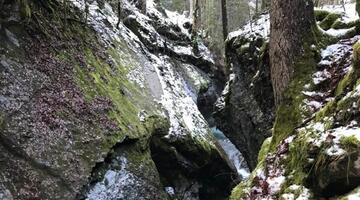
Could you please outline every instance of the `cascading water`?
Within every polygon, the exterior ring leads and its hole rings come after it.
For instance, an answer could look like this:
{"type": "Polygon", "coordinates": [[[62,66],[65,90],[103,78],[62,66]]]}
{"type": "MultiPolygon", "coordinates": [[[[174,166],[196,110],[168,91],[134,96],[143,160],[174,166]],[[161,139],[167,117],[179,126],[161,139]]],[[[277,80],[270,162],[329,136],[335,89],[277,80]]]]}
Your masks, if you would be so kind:
{"type": "Polygon", "coordinates": [[[216,127],[212,127],[211,130],[214,135],[221,146],[225,152],[229,159],[234,165],[236,167],[237,173],[242,177],[240,178],[245,179],[250,175],[250,171],[248,167],[244,158],[241,153],[229,139],[225,136],[223,132],[216,127]]]}

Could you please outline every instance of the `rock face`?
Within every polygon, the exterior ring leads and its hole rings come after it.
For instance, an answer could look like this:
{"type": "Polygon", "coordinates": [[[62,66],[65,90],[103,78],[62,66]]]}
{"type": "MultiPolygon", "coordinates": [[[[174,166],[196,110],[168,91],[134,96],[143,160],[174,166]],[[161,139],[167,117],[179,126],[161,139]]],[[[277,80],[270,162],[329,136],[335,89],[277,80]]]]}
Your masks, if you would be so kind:
{"type": "Polygon", "coordinates": [[[166,11],[160,12],[152,1],[148,1],[146,16],[129,1],[122,1],[120,14],[117,4],[111,1],[91,1],[73,0],[66,3],[54,1],[25,1],[21,4],[10,1],[0,1],[1,13],[0,42],[0,199],[122,199],[178,199],[187,195],[191,199],[221,199],[228,195],[234,179],[238,178],[234,166],[230,163],[212,135],[196,104],[198,96],[210,88],[212,75],[217,71],[210,53],[204,45],[195,56],[188,33],[183,25],[185,19],[176,14],[180,20],[173,21],[166,16],[166,11]],[[171,161],[171,166],[163,166],[160,161],[171,161]],[[218,174],[215,179],[219,182],[212,183],[214,174],[218,174]]]}
{"type": "Polygon", "coordinates": [[[217,110],[215,114],[217,125],[225,134],[237,147],[243,154],[250,168],[253,170],[256,165],[258,152],[264,139],[272,134],[270,131],[273,122],[274,102],[271,84],[267,42],[268,38],[264,25],[263,20],[268,20],[267,16],[263,16],[253,27],[259,29],[254,31],[246,29],[251,25],[245,26],[239,33],[231,34],[226,44],[227,61],[230,72],[229,80],[221,98],[217,101],[216,108],[217,110]]]}

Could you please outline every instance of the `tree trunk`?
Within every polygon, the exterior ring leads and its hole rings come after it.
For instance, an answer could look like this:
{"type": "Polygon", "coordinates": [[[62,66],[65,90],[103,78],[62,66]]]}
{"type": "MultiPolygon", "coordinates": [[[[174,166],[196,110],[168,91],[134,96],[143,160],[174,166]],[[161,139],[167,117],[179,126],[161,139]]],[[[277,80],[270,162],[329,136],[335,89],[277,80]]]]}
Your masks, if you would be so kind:
{"type": "Polygon", "coordinates": [[[193,17],[192,35],[192,43],[194,54],[197,56],[199,56],[198,39],[198,31],[200,28],[201,19],[200,18],[201,15],[200,10],[200,5],[199,1],[201,0],[194,0],[193,11],[192,15],[193,17]]]}
{"type": "Polygon", "coordinates": [[[193,0],[190,0],[189,3],[190,4],[189,7],[189,14],[190,18],[193,18],[194,14],[193,15],[194,9],[194,4],[193,0]]]}
{"type": "Polygon", "coordinates": [[[223,33],[224,40],[226,40],[228,33],[228,24],[227,11],[227,7],[226,0],[221,0],[221,5],[222,17],[223,33]]]}
{"type": "Polygon", "coordinates": [[[200,20],[201,12],[200,7],[200,3],[199,1],[201,0],[194,0],[193,9],[192,8],[193,14],[192,12],[193,20],[193,28],[192,26],[193,34],[191,35],[196,36],[197,34],[197,32],[200,28],[201,18],[200,20]]]}
{"type": "Polygon", "coordinates": [[[316,26],[315,22],[313,0],[293,0],[289,1],[279,0],[272,0],[271,5],[270,21],[271,25],[270,38],[270,53],[271,75],[276,105],[282,102],[283,94],[291,80],[295,69],[295,65],[299,58],[301,58],[304,49],[304,45],[311,45],[315,38],[311,30],[316,26]]]}
{"type": "Polygon", "coordinates": [[[259,1],[258,3],[259,0],[256,0],[255,3],[255,14],[258,14],[258,5],[259,1]]]}

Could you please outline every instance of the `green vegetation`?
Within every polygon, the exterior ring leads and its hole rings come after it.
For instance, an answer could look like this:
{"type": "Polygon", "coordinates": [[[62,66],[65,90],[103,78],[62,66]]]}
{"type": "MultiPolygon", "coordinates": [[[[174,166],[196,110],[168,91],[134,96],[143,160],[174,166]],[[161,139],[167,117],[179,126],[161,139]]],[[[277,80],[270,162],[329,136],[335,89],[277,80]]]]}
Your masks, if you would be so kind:
{"type": "Polygon", "coordinates": [[[20,6],[20,15],[24,18],[30,18],[31,16],[31,6],[29,1],[27,0],[17,0],[20,6]]]}
{"type": "Polygon", "coordinates": [[[336,102],[337,101],[333,100],[329,102],[321,109],[321,110],[316,113],[315,121],[316,120],[318,122],[322,121],[326,116],[330,116],[328,115],[335,111],[336,107],[336,102]]]}
{"type": "Polygon", "coordinates": [[[242,198],[245,198],[246,193],[248,192],[247,189],[248,189],[255,183],[251,182],[253,181],[255,176],[256,176],[256,172],[262,169],[266,163],[265,164],[266,158],[266,157],[269,151],[272,138],[270,137],[266,139],[265,140],[262,145],[258,156],[258,163],[256,168],[247,180],[242,182],[233,189],[230,198],[230,200],[238,200],[242,198]]]}
{"type": "Polygon", "coordinates": [[[360,41],[358,41],[354,44],[353,49],[353,60],[355,69],[359,69],[360,71],[360,41]]]}
{"type": "Polygon", "coordinates": [[[344,136],[340,138],[340,142],[341,146],[343,146],[346,150],[355,149],[355,150],[359,148],[360,148],[360,141],[355,137],[357,136],[351,135],[353,136],[346,137],[344,136]]]}
{"type": "Polygon", "coordinates": [[[332,24],[331,28],[336,29],[348,29],[352,27],[357,26],[358,26],[360,22],[359,18],[358,20],[356,20],[349,22],[344,22],[338,19],[332,24]]]}
{"type": "Polygon", "coordinates": [[[287,89],[284,94],[284,102],[279,106],[276,114],[276,118],[274,123],[273,134],[273,139],[271,145],[271,150],[275,150],[276,146],[284,139],[293,133],[295,129],[300,123],[302,121],[303,117],[307,115],[301,108],[301,105],[305,97],[302,93],[303,87],[305,84],[311,82],[311,75],[315,69],[317,62],[317,57],[318,55],[316,50],[311,49],[309,44],[304,45],[306,53],[300,58],[298,60],[295,65],[295,76],[287,89]]]}
{"type": "Polygon", "coordinates": [[[319,25],[322,29],[326,30],[330,29],[336,20],[341,17],[341,14],[335,13],[329,13],[326,17],[326,18],[322,20],[319,24],[319,25]]]}
{"type": "MultiPolygon", "coordinates": [[[[291,185],[295,184],[299,185],[303,185],[313,168],[308,159],[308,155],[309,137],[313,135],[315,130],[295,130],[300,126],[304,119],[311,118],[312,114],[302,108],[305,97],[302,93],[304,89],[304,85],[312,82],[311,75],[315,70],[319,56],[319,49],[333,42],[334,38],[329,37],[321,33],[318,28],[314,27],[311,34],[315,36],[315,41],[305,41],[304,50],[305,54],[297,60],[293,79],[284,94],[284,99],[283,103],[279,105],[276,114],[273,130],[273,135],[271,140],[264,142],[259,154],[259,162],[258,167],[263,167],[265,163],[266,155],[276,152],[277,147],[283,140],[292,135],[296,135],[295,139],[290,143],[288,156],[283,161],[283,165],[285,169],[287,179],[282,188],[282,192],[291,185]],[[316,44],[317,49],[311,48],[311,44],[316,44]]],[[[315,115],[314,121],[321,121],[326,124],[326,128],[332,127],[332,120],[325,118],[336,110],[336,101],[331,101],[315,115]]],[[[251,182],[255,175],[255,170],[252,174],[249,180],[237,186],[232,192],[231,199],[239,199],[244,196],[253,183],[251,182]]],[[[313,165],[316,165],[321,168],[322,162],[320,157],[316,157],[313,165]]],[[[333,15],[323,21],[335,21],[338,15],[333,15]]],[[[327,12],[318,13],[320,19],[321,15],[328,15],[327,12]]],[[[319,156],[323,155],[320,151],[319,156]]],[[[299,193],[300,191],[295,191],[299,193]]]]}
{"type": "Polygon", "coordinates": [[[321,21],[325,19],[325,18],[331,13],[325,10],[316,10],[314,11],[315,15],[316,21],[321,21]]]}
{"type": "Polygon", "coordinates": [[[109,98],[113,105],[113,109],[108,114],[109,118],[116,121],[121,131],[116,135],[108,140],[111,141],[106,142],[104,147],[109,148],[126,136],[132,138],[136,138],[147,133],[146,128],[137,116],[141,109],[135,104],[136,99],[142,99],[141,91],[131,83],[130,83],[126,77],[126,71],[127,67],[121,65],[120,60],[112,67],[92,53],[90,49],[85,50],[86,65],[93,69],[90,71],[79,66],[76,67],[77,82],[84,92],[87,100],[91,101],[95,98],[100,96],[109,98]]]}
{"type": "Polygon", "coordinates": [[[289,153],[289,154],[288,158],[284,160],[284,166],[286,166],[286,172],[290,173],[292,174],[287,174],[287,177],[291,177],[290,180],[287,180],[287,183],[301,185],[307,176],[309,172],[307,171],[303,171],[306,169],[308,152],[307,154],[308,148],[308,139],[306,135],[304,134],[298,133],[299,136],[290,144],[289,153]]]}
{"type": "Polygon", "coordinates": [[[335,91],[335,95],[337,96],[341,95],[348,86],[351,85],[352,79],[354,71],[354,69],[352,69],[349,73],[345,75],[345,77],[341,80],[337,86],[335,91]]]}
{"type": "MultiPolygon", "coordinates": [[[[245,198],[246,192],[248,192],[247,189],[251,186],[247,184],[249,181],[244,181],[246,182],[242,182],[235,187],[232,191],[230,198],[230,200],[239,200],[243,198],[245,198]]],[[[250,177],[251,180],[254,177],[250,177]]]]}

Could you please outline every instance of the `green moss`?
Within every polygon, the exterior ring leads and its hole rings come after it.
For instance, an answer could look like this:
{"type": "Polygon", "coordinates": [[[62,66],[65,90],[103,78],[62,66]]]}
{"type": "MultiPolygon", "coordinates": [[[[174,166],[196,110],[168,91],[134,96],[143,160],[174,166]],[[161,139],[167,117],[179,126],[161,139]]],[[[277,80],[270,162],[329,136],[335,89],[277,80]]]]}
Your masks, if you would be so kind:
{"type": "Polygon", "coordinates": [[[230,197],[230,200],[239,200],[245,198],[246,191],[244,191],[248,188],[248,184],[247,186],[246,182],[242,182],[233,189],[230,197]]]}
{"type": "Polygon", "coordinates": [[[349,22],[344,22],[338,19],[332,24],[331,28],[336,29],[348,29],[358,25],[360,22],[360,20],[358,20],[360,19],[349,22]]]}
{"type": "Polygon", "coordinates": [[[321,110],[317,112],[315,116],[315,120],[318,122],[322,121],[324,118],[336,110],[336,102],[337,101],[333,100],[329,102],[321,109],[321,110]]]}
{"type": "Polygon", "coordinates": [[[325,18],[331,13],[325,10],[315,10],[314,12],[316,20],[317,21],[321,21],[325,19],[325,18]]]}
{"type": "MultiPolygon", "coordinates": [[[[360,55],[360,42],[358,42],[354,45],[353,50],[353,66],[352,70],[348,72],[345,76],[339,83],[337,86],[335,94],[337,95],[335,96],[344,95],[346,90],[347,93],[351,89],[355,90],[357,86],[360,82],[360,55]]],[[[342,110],[345,111],[350,107],[351,107],[354,102],[358,104],[360,103],[360,102],[355,99],[351,98],[342,98],[337,104],[337,110],[340,111],[342,110]]]]}
{"type": "Polygon", "coordinates": [[[353,49],[353,60],[354,66],[357,70],[358,69],[360,68],[360,41],[358,41],[354,44],[353,49]]]}
{"type": "Polygon", "coordinates": [[[154,135],[158,135],[163,136],[168,134],[168,130],[170,129],[170,121],[166,118],[156,115],[152,115],[146,119],[146,121],[145,125],[149,132],[153,134],[154,135]]]}
{"type": "Polygon", "coordinates": [[[17,0],[20,6],[20,16],[26,19],[31,17],[31,11],[30,2],[27,0],[17,0]]]}
{"type": "Polygon", "coordinates": [[[278,144],[289,135],[291,135],[295,129],[300,123],[306,114],[302,109],[301,111],[301,105],[305,97],[302,93],[303,87],[305,84],[311,82],[311,75],[315,69],[316,63],[317,52],[310,48],[310,45],[304,44],[305,50],[304,49],[305,54],[296,62],[295,67],[294,77],[284,94],[284,100],[282,104],[278,108],[274,125],[273,138],[271,146],[271,149],[275,149],[278,144]]]}
{"type": "Polygon", "coordinates": [[[351,97],[347,98],[344,98],[340,100],[337,104],[337,119],[338,121],[347,122],[352,118],[352,112],[349,112],[349,110],[354,110],[353,106],[356,105],[358,108],[360,105],[360,98],[356,97],[351,97]]]}
{"type": "Polygon", "coordinates": [[[343,94],[344,90],[350,85],[351,85],[352,79],[354,72],[353,68],[349,73],[347,73],[344,77],[338,84],[335,91],[335,95],[338,96],[342,94],[343,94]]]}
{"type": "Polygon", "coordinates": [[[302,185],[309,172],[305,171],[304,170],[307,163],[308,149],[307,136],[303,133],[298,133],[299,136],[296,138],[294,140],[290,145],[289,150],[289,155],[285,162],[283,163],[286,169],[286,173],[287,172],[292,174],[286,174],[289,179],[288,178],[287,183],[291,184],[295,184],[302,185]]]}
{"type": "Polygon", "coordinates": [[[140,111],[138,106],[134,104],[136,98],[141,96],[139,89],[129,83],[126,77],[125,71],[125,67],[117,64],[114,69],[106,63],[93,54],[91,50],[87,49],[85,52],[86,64],[93,70],[89,71],[78,66],[76,68],[77,81],[84,92],[87,100],[90,101],[96,97],[100,96],[109,98],[113,105],[113,109],[108,114],[109,118],[117,122],[118,125],[122,131],[110,139],[104,147],[108,148],[125,136],[125,133],[131,138],[139,137],[147,132],[146,129],[140,121],[137,115],[140,111]]]}
{"type": "Polygon", "coordinates": [[[233,189],[230,198],[230,200],[238,200],[242,198],[245,198],[246,200],[245,196],[247,193],[247,189],[250,188],[253,183],[252,182],[255,176],[256,176],[256,172],[263,168],[266,163],[265,164],[266,157],[270,149],[270,145],[272,140],[272,138],[270,137],[266,139],[265,140],[262,145],[258,155],[258,163],[256,168],[252,173],[248,179],[242,182],[233,189]]]}
{"type": "Polygon", "coordinates": [[[341,17],[341,14],[335,13],[331,13],[327,15],[325,19],[322,20],[319,24],[319,25],[322,29],[326,30],[330,29],[336,20],[341,17]]]}
{"type": "Polygon", "coordinates": [[[347,150],[352,149],[356,149],[360,148],[360,141],[353,135],[348,137],[343,136],[340,138],[340,142],[341,146],[345,148],[347,150]]]}
{"type": "Polygon", "coordinates": [[[270,137],[266,139],[265,140],[262,145],[258,155],[258,163],[261,163],[265,161],[266,156],[270,149],[270,146],[272,138],[270,137]]]}

